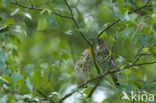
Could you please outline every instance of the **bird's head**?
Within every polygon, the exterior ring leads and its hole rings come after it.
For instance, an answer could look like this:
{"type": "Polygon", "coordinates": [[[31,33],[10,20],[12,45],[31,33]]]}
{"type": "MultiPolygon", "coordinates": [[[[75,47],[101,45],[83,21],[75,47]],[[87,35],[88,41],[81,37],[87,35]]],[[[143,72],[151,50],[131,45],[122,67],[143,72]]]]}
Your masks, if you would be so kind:
{"type": "Polygon", "coordinates": [[[85,61],[88,59],[89,59],[90,54],[91,50],[91,48],[89,48],[85,50],[81,56],[81,60],[82,58],[84,62],[85,61]]]}
{"type": "Polygon", "coordinates": [[[98,38],[94,39],[94,42],[98,45],[100,45],[104,43],[104,39],[102,38],[98,38]]]}

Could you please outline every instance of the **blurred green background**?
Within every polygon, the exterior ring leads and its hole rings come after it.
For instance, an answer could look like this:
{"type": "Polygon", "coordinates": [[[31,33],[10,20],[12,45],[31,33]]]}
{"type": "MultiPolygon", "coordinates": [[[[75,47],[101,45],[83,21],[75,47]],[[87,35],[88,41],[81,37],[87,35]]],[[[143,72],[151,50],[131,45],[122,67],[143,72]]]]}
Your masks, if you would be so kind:
{"type": "MultiPolygon", "coordinates": [[[[115,46],[113,54],[118,67],[122,70],[127,65],[132,64],[131,60],[134,58],[140,48],[144,48],[139,52],[145,55],[139,57],[138,63],[151,62],[156,61],[156,46],[155,48],[156,40],[156,2],[152,0],[148,3],[151,7],[142,9],[136,12],[130,14],[127,12],[143,6],[149,1],[147,0],[105,0],[67,0],[80,27],[78,30],[72,19],[64,18],[51,13],[54,11],[62,15],[71,16],[70,12],[66,5],[64,0],[17,0],[18,4],[29,7],[41,8],[45,10],[34,10],[21,7],[17,5],[15,0],[0,0],[0,103],[28,103],[32,100],[36,100],[40,103],[47,103],[44,97],[35,91],[38,89],[57,102],[66,94],[76,87],[76,84],[74,76],[74,65],[84,50],[89,47],[80,34],[79,31],[83,32],[90,42],[93,42],[92,39],[96,38],[97,34],[102,30],[119,18],[121,21],[113,26],[101,35],[100,38],[105,38],[109,47],[111,49],[115,41],[115,46]],[[114,40],[116,35],[116,41],[114,40]]],[[[156,64],[137,66],[117,73],[121,86],[118,88],[115,87],[109,75],[102,79],[101,82],[91,98],[87,98],[87,96],[96,83],[96,81],[89,83],[87,88],[83,89],[66,99],[64,103],[131,103],[131,101],[121,100],[122,96],[123,96],[122,91],[129,93],[134,90],[137,93],[150,93],[156,95],[156,69],[156,64]]],[[[90,64],[91,66],[91,72],[90,77],[93,78],[98,75],[91,56],[90,64]]],[[[143,101],[139,103],[149,103],[143,101]]]]}

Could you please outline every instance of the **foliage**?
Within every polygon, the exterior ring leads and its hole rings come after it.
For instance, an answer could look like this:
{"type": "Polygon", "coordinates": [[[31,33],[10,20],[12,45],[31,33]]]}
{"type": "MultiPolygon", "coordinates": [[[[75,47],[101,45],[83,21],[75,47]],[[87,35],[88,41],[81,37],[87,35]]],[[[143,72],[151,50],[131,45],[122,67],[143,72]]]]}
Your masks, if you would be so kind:
{"type": "Polygon", "coordinates": [[[135,91],[139,93],[144,92],[150,93],[156,95],[155,75],[156,61],[156,2],[152,0],[98,0],[26,0],[1,0],[0,3],[0,103],[27,103],[32,102],[45,103],[50,102],[58,103],[65,102],[69,103],[69,101],[65,101],[69,98],[76,92],[80,94],[79,99],[72,102],[74,103],[78,102],[93,103],[97,102],[94,98],[98,90],[106,92],[105,97],[106,98],[99,102],[107,103],[114,102],[115,99],[117,103],[129,103],[121,100],[122,95],[122,91],[130,92],[135,91]],[[105,73],[101,73],[97,63],[94,51],[95,47],[93,39],[101,37],[105,39],[110,49],[110,54],[114,59],[119,70],[105,73]],[[90,46],[92,50],[92,54],[90,62],[91,68],[90,79],[85,83],[81,85],[77,88],[71,89],[76,84],[73,71],[74,64],[79,58],[82,52],[90,46]],[[109,75],[111,72],[116,72],[118,76],[121,86],[118,88],[114,85],[109,75]],[[88,83],[88,88],[80,88],[87,84],[88,83]]]}

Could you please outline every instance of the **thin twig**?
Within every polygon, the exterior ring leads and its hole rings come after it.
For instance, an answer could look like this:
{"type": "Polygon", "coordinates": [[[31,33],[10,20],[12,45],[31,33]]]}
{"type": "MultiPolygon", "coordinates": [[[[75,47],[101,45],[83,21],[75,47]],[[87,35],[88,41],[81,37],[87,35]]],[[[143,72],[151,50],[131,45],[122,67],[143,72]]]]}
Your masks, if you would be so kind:
{"type": "Polygon", "coordinates": [[[97,63],[94,50],[93,46],[91,46],[91,50],[93,58],[93,61],[98,73],[99,74],[100,74],[100,70],[97,63]]]}
{"type": "Polygon", "coordinates": [[[137,60],[135,59],[137,58],[144,47],[142,47],[139,49],[138,50],[136,54],[130,62],[131,62],[135,63],[133,61],[137,60]]]}
{"type": "Polygon", "coordinates": [[[63,97],[61,99],[58,103],[61,103],[62,102],[67,98],[79,90],[77,89],[67,94],[63,97]]]}
{"type": "Polygon", "coordinates": [[[92,89],[88,96],[88,98],[90,98],[98,86],[99,86],[102,79],[100,78],[92,89]]]}
{"type": "MultiPolygon", "coordinates": [[[[104,32],[111,28],[111,27],[120,21],[120,19],[119,19],[115,21],[110,25],[100,32],[96,38],[99,38],[102,34],[104,32]]],[[[134,10],[132,10],[128,13],[132,13],[142,9],[142,8],[149,7],[149,5],[148,7],[146,3],[143,7],[138,8],[134,10]]],[[[92,97],[91,96],[99,84],[101,82],[98,82],[93,88],[88,97],[92,97]]],[[[115,39],[112,49],[112,54],[114,51],[116,41],[116,37],[115,35],[115,39]]],[[[97,64],[95,59],[94,62],[94,64],[97,64]]],[[[113,58],[112,56],[112,60],[115,60],[113,58]]],[[[124,26],[123,30],[125,28],[124,26]]],[[[94,59],[94,57],[92,58],[94,59]]],[[[94,46],[94,43],[93,44],[94,46]]],[[[118,69],[117,68],[117,70],[118,70],[118,69]]]]}
{"type": "Polygon", "coordinates": [[[151,1],[152,0],[148,0],[146,4],[144,5],[148,5],[151,1]]]}
{"type": "MultiPolygon", "coordinates": [[[[112,26],[120,21],[120,19],[118,19],[111,24],[105,28],[98,34],[96,38],[98,38],[106,31],[112,27],[112,26]]],[[[151,5],[146,5],[145,3],[145,5],[139,8],[132,10],[129,11],[129,14],[140,10],[144,8],[151,7],[153,6],[151,5]]]]}
{"type": "Polygon", "coordinates": [[[123,68],[125,69],[136,66],[146,65],[151,64],[155,64],[156,62],[156,61],[154,62],[148,62],[136,64],[129,65],[123,68]]]}
{"type": "MultiPolygon", "coordinates": [[[[71,17],[75,24],[78,29],[80,29],[80,28],[75,18],[74,17],[72,10],[70,6],[67,1],[68,0],[64,0],[67,6],[70,11],[72,17],[71,17]]],[[[90,42],[89,41],[83,32],[79,31],[81,35],[88,45],[91,46],[90,42]]]]}
{"type": "MultiPolygon", "coordinates": [[[[97,70],[98,74],[100,73],[100,70],[97,64],[94,51],[93,45],[91,45],[91,44],[83,32],[79,31],[81,35],[86,42],[91,48],[91,51],[93,56],[94,64],[97,70]]],[[[65,2],[67,6],[70,11],[72,18],[72,19],[74,22],[77,28],[80,29],[80,28],[75,18],[74,17],[72,10],[70,6],[67,1],[68,0],[65,0],[65,2]]]]}
{"type": "MultiPolygon", "coordinates": [[[[37,10],[41,11],[45,10],[47,13],[48,11],[47,10],[41,8],[37,8],[32,6],[33,7],[28,7],[21,4],[17,2],[11,2],[12,4],[20,6],[20,7],[32,10],[37,10]]],[[[56,15],[62,17],[70,19],[72,19],[72,17],[60,14],[54,11],[51,12],[51,13],[56,15]]]]}
{"type": "Polygon", "coordinates": [[[55,102],[51,99],[45,94],[38,89],[35,90],[46,99],[51,102],[53,103],[57,103],[55,102]]]}
{"type": "Polygon", "coordinates": [[[103,74],[99,74],[94,78],[88,80],[82,84],[75,90],[70,93],[66,94],[59,102],[59,103],[63,102],[63,101],[74,93],[78,91],[79,88],[83,87],[89,83],[93,81],[101,79],[106,76],[110,74],[114,74],[115,73],[120,72],[126,69],[133,69],[130,67],[140,66],[154,64],[156,64],[156,61],[152,62],[148,62],[136,64],[130,65],[125,66],[124,68],[120,70],[118,69],[113,71],[109,71],[103,74]]]}
{"type": "Polygon", "coordinates": [[[120,21],[120,19],[117,19],[117,20],[112,23],[112,24],[108,26],[100,32],[96,38],[98,38],[106,31],[112,27],[112,26],[120,21]]]}

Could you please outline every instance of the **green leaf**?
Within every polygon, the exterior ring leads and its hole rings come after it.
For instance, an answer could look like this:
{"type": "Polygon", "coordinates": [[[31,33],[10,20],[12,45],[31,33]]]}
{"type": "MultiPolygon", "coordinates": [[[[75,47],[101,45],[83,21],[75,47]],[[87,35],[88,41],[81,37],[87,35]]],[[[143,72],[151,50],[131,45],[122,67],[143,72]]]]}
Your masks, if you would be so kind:
{"type": "Polygon", "coordinates": [[[42,17],[38,19],[38,23],[37,30],[44,30],[48,28],[48,23],[46,19],[42,17]]]}
{"type": "Polygon", "coordinates": [[[3,6],[6,7],[10,4],[10,0],[2,0],[3,6]]]}
{"type": "Polygon", "coordinates": [[[137,19],[137,14],[135,13],[131,13],[133,14],[129,14],[129,18],[131,21],[135,21],[136,17],[137,19]]]}
{"type": "Polygon", "coordinates": [[[52,13],[52,10],[48,9],[45,10],[50,14],[52,13]]]}
{"type": "Polygon", "coordinates": [[[61,56],[63,59],[68,60],[69,59],[69,55],[65,53],[64,52],[61,56]]]}
{"type": "Polygon", "coordinates": [[[27,86],[31,92],[32,94],[33,90],[33,86],[30,81],[28,77],[25,81],[27,86]]]}
{"type": "Polygon", "coordinates": [[[113,8],[113,12],[117,18],[118,17],[120,20],[124,20],[125,19],[125,15],[123,15],[119,8],[118,2],[117,4],[116,2],[113,8]]]}
{"type": "Polygon", "coordinates": [[[82,92],[85,93],[86,95],[90,95],[89,94],[92,89],[92,87],[90,87],[86,89],[82,92]]]}
{"type": "Polygon", "coordinates": [[[48,63],[44,63],[39,66],[44,69],[48,68],[48,63]]]}
{"type": "Polygon", "coordinates": [[[11,77],[14,83],[15,82],[19,80],[23,77],[19,72],[14,72],[11,76],[11,77]]]}
{"type": "Polygon", "coordinates": [[[8,54],[4,51],[0,51],[0,60],[3,64],[5,62],[8,56],[8,54]]]}
{"type": "Polygon", "coordinates": [[[132,80],[136,80],[136,74],[130,74],[129,76],[128,74],[128,79],[134,81],[132,80]]]}
{"type": "Polygon", "coordinates": [[[3,32],[3,30],[6,30],[8,26],[6,25],[1,27],[0,28],[0,32],[3,32]]]}
{"type": "Polygon", "coordinates": [[[52,56],[54,59],[58,58],[59,54],[60,53],[56,50],[53,50],[52,55],[52,56]]]}
{"type": "Polygon", "coordinates": [[[14,23],[14,19],[10,18],[11,19],[7,19],[4,24],[5,25],[9,26],[10,25],[14,23]]]}
{"type": "Polygon", "coordinates": [[[49,15],[48,17],[47,15],[48,25],[50,28],[54,28],[58,27],[58,22],[56,20],[56,16],[54,15],[49,15]]]}
{"type": "Polygon", "coordinates": [[[86,28],[81,28],[77,30],[84,33],[88,33],[88,29],[86,28]]]}
{"type": "Polygon", "coordinates": [[[65,34],[70,35],[74,34],[73,33],[73,30],[69,30],[65,32],[65,34]]]}
{"type": "Polygon", "coordinates": [[[13,40],[13,41],[18,43],[19,45],[20,43],[20,39],[16,36],[12,34],[8,36],[11,38],[9,39],[13,40]]]}
{"type": "Polygon", "coordinates": [[[5,95],[4,96],[0,98],[0,103],[7,103],[7,99],[8,97],[9,96],[5,95]]]}
{"type": "Polygon", "coordinates": [[[123,34],[124,37],[128,37],[129,34],[135,31],[135,28],[134,27],[130,27],[126,29],[123,34]]]}
{"type": "Polygon", "coordinates": [[[6,64],[4,63],[0,63],[0,73],[2,73],[4,75],[9,75],[9,74],[11,70],[10,70],[6,68],[6,64]]]}
{"type": "Polygon", "coordinates": [[[32,68],[35,66],[32,64],[26,64],[28,65],[24,66],[23,70],[26,74],[30,74],[32,70],[32,68]]]}
{"type": "Polygon", "coordinates": [[[107,36],[106,32],[103,32],[102,35],[101,34],[99,38],[102,38],[107,36]]]}
{"type": "Polygon", "coordinates": [[[152,39],[149,37],[147,37],[149,36],[143,33],[142,34],[141,33],[139,37],[140,45],[145,46],[149,45],[149,44],[151,40],[152,39]]]}
{"type": "Polygon", "coordinates": [[[8,87],[9,85],[8,81],[4,79],[0,76],[0,86],[4,84],[6,84],[8,87]]]}
{"type": "Polygon", "coordinates": [[[41,11],[40,14],[42,14],[48,10],[46,10],[45,9],[41,11]]]}
{"type": "Polygon", "coordinates": [[[14,34],[20,33],[19,34],[25,35],[23,36],[27,36],[27,33],[24,27],[23,26],[15,25],[13,30],[11,30],[15,33],[14,34]]]}
{"type": "Polygon", "coordinates": [[[153,56],[156,57],[156,46],[155,46],[151,48],[150,51],[153,56]]]}
{"type": "Polygon", "coordinates": [[[144,52],[142,53],[145,53],[149,51],[149,48],[145,47],[144,47],[142,51],[144,52]]]}
{"type": "Polygon", "coordinates": [[[32,20],[32,18],[30,14],[28,13],[24,13],[25,17],[26,17],[32,20]]]}

